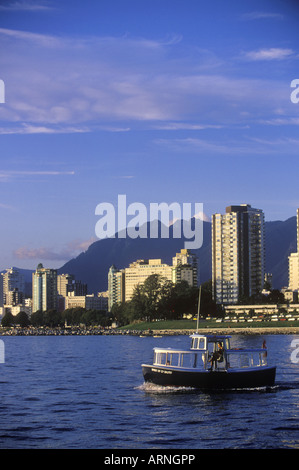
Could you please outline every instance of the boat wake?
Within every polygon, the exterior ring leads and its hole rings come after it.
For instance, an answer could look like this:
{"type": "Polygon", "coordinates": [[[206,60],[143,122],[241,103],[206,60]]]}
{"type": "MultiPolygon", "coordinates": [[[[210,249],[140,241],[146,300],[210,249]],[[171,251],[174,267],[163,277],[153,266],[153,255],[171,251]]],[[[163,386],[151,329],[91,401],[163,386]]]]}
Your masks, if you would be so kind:
{"type": "Polygon", "coordinates": [[[136,387],[136,389],[149,393],[158,394],[164,394],[183,393],[187,393],[194,392],[196,389],[192,387],[178,386],[165,386],[157,385],[149,382],[145,382],[139,386],[136,387]]]}
{"type": "Polygon", "coordinates": [[[134,388],[143,391],[147,393],[156,394],[160,394],[199,393],[207,393],[211,394],[224,393],[264,393],[274,392],[287,389],[292,388],[292,387],[280,384],[276,384],[272,386],[253,387],[243,388],[217,388],[206,390],[194,387],[178,386],[169,386],[159,385],[148,382],[144,382],[144,383],[134,388]]]}

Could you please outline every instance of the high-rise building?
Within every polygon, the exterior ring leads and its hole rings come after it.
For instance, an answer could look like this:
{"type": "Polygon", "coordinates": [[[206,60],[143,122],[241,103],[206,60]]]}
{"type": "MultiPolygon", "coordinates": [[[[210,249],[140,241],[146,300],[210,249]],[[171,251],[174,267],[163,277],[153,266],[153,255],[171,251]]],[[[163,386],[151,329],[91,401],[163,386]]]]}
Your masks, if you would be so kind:
{"type": "Polygon", "coordinates": [[[296,225],[297,229],[297,252],[292,253],[290,254],[288,259],[289,263],[289,287],[288,285],[289,290],[294,291],[298,291],[299,289],[299,209],[297,209],[297,221],[296,225]]]}
{"type": "Polygon", "coordinates": [[[60,274],[62,275],[57,275],[57,289],[58,295],[65,297],[67,296],[71,285],[74,279],[74,276],[69,274],[60,274]]]}
{"type": "Polygon", "coordinates": [[[36,271],[32,275],[32,290],[33,306],[32,311],[33,313],[40,310],[44,311],[57,308],[57,271],[53,269],[44,268],[42,264],[38,264],[36,271]]]}
{"type": "Polygon", "coordinates": [[[73,292],[75,296],[83,296],[87,295],[87,284],[83,284],[79,281],[75,280],[75,279],[74,275],[66,274],[62,274],[57,276],[57,288],[58,294],[64,297],[67,297],[69,293],[73,292]]]}
{"type": "Polygon", "coordinates": [[[15,305],[22,302],[25,296],[25,283],[23,275],[17,268],[13,267],[5,271],[7,272],[2,273],[3,296],[2,300],[4,304],[8,304],[15,305]]]}
{"type": "Polygon", "coordinates": [[[212,274],[213,296],[214,300],[220,304],[235,304],[243,297],[247,298],[262,291],[264,282],[265,260],[264,231],[264,215],[262,210],[253,208],[247,204],[243,204],[238,206],[227,206],[225,214],[214,214],[212,217],[212,274]]]}
{"type": "Polygon", "coordinates": [[[172,273],[173,273],[172,278],[173,283],[177,283],[181,281],[187,281],[189,285],[194,286],[198,286],[198,265],[197,256],[188,249],[181,249],[180,253],[176,253],[176,256],[172,258],[172,264],[173,268],[172,273]]]}
{"type": "Polygon", "coordinates": [[[125,274],[124,270],[119,270],[113,265],[109,268],[108,277],[108,310],[111,311],[112,306],[115,304],[124,302],[125,298],[125,274]]]}

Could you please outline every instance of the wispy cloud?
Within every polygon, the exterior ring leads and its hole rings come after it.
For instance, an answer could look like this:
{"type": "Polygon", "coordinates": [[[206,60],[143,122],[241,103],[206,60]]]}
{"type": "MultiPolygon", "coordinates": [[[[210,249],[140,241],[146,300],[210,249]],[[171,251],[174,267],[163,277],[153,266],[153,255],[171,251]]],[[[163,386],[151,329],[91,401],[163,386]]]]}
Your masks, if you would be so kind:
{"type": "Polygon", "coordinates": [[[208,139],[190,138],[178,139],[180,138],[170,139],[156,139],[155,141],[156,145],[163,146],[175,152],[183,153],[196,153],[198,156],[203,155],[211,155],[215,156],[226,155],[239,157],[244,156],[246,157],[256,155],[265,156],[271,154],[277,154],[278,155],[285,152],[290,155],[298,155],[299,139],[293,138],[284,138],[268,139],[243,135],[241,139],[217,139],[217,142],[208,139]]]}
{"type": "Polygon", "coordinates": [[[12,206],[7,204],[1,203],[0,204],[0,209],[10,210],[14,210],[16,209],[12,206]]]}
{"type": "Polygon", "coordinates": [[[61,46],[65,43],[58,37],[42,34],[37,33],[33,33],[26,31],[3,28],[0,28],[0,34],[4,36],[10,37],[12,39],[24,41],[31,44],[35,44],[44,47],[54,47],[61,46]]]}
{"type": "MultiPolygon", "coordinates": [[[[232,123],[248,122],[247,116],[257,116],[257,108],[266,120],[276,108],[289,106],[289,97],[285,91],[285,83],[277,83],[270,77],[264,80],[256,80],[250,69],[250,78],[244,78],[244,71],[234,73],[231,68],[225,69],[225,60],[214,57],[205,50],[196,49],[196,64],[193,57],[187,58],[182,53],[181,38],[176,36],[160,40],[128,37],[86,37],[78,38],[51,36],[24,31],[0,28],[0,42],[5,43],[6,56],[0,58],[0,65],[6,73],[6,104],[0,107],[0,122],[7,121],[6,125],[0,126],[0,134],[37,134],[82,133],[98,131],[125,132],[131,130],[134,124],[156,130],[186,130],[195,131],[223,128],[232,123]]],[[[296,57],[292,49],[273,48],[247,52],[243,54],[249,67],[253,67],[255,61],[281,59],[296,57]]],[[[235,71],[240,64],[240,54],[234,64],[235,71]]]]}
{"type": "Polygon", "coordinates": [[[196,130],[217,129],[221,129],[226,126],[221,125],[211,124],[187,123],[189,122],[169,122],[169,123],[162,124],[164,123],[154,125],[153,127],[154,129],[163,130],[175,130],[173,131],[182,130],[196,130]]]}
{"type": "Polygon", "coordinates": [[[113,176],[113,178],[118,179],[132,179],[135,177],[132,175],[121,175],[119,176],[113,176]]]}
{"type": "Polygon", "coordinates": [[[86,126],[77,127],[73,126],[64,126],[56,127],[32,125],[23,123],[18,127],[17,126],[11,127],[0,127],[0,135],[20,134],[24,135],[28,134],[60,134],[87,133],[92,131],[92,129],[86,126]]]}
{"type": "Polygon", "coordinates": [[[241,17],[242,20],[253,20],[268,19],[272,19],[281,20],[285,17],[283,15],[279,13],[267,12],[257,11],[253,11],[255,12],[251,12],[243,14],[241,17]]]}
{"type": "Polygon", "coordinates": [[[263,60],[282,60],[291,57],[294,53],[295,52],[291,49],[283,48],[270,48],[266,49],[259,49],[261,50],[247,52],[245,55],[248,59],[256,61],[263,60]]]}
{"type": "Polygon", "coordinates": [[[52,177],[53,176],[70,175],[74,175],[76,173],[73,171],[48,171],[40,170],[42,171],[36,170],[16,170],[18,171],[10,170],[0,170],[0,182],[8,182],[13,180],[17,178],[20,178],[28,176],[34,177],[37,176],[48,176],[52,177]]]}
{"type": "Polygon", "coordinates": [[[34,11],[38,12],[47,11],[53,9],[48,4],[44,2],[40,2],[25,0],[21,1],[15,1],[9,2],[8,1],[6,5],[0,5],[0,11],[29,11],[34,12],[34,11]]]}
{"type": "Polygon", "coordinates": [[[27,259],[55,261],[66,261],[71,259],[89,248],[89,246],[97,240],[97,239],[93,237],[88,240],[74,240],[70,242],[63,248],[59,251],[52,248],[43,247],[35,248],[29,248],[24,246],[17,249],[13,252],[14,256],[18,259],[27,259]]]}

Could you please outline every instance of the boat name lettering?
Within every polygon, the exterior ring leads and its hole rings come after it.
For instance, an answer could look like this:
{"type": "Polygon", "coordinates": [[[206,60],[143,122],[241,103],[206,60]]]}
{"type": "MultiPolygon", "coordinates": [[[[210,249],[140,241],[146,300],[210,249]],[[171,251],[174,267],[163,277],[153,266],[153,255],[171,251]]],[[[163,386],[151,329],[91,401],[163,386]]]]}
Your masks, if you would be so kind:
{"type": "Polygon", "coordinates": [[[172,371],[166,370],[156,369],[152,368],[152,372],[156,372],[166,374],[172,374],[172,371]]]}

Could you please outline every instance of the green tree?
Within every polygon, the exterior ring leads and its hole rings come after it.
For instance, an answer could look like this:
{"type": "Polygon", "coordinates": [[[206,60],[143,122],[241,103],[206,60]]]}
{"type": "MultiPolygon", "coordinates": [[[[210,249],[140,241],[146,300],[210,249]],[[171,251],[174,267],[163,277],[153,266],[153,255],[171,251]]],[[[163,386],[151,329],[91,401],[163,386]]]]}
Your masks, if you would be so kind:
{"type": "Polygon", "coordinates": [[[15,323],[20,325],[22,327],[26,327],[30,325],[30,321],[26,312],[22,311],[21,311],[16,315],[15,319],[15,323]]]}
{"type": "Polygon", "coordinates": [[[61,313],[53,309],[46,311],[44,317],[45,325],[49,327],[57,327],[61,325],[62,323],[62,317],[61,313]]]}
{"type": "Polygon", "coordinates": [[[30,320],[32,325],[36,327],[40,326],[44,326],[45,324],[44,312],[40,310],[31,314],[31,316],[30,320]]]}
{"type": "Polygon", "coordinates": [[[113,305],[111,309],[110,316],[113,321],[115,321],[121,326],[128,324],[134,321],[137,317],[135,319],[133,304],[130,302],[126,302],[122,303],[118,303],[113,305]]]}
{"type": "Polygon", "coordinates": [[[13,326],[15,322],[15,318],[9,310],[3,317],[1,321],[1,325],[4,327],[9,327],[13,326]]]}
{"type": "Polygon", "coordinates": [[[141,287],[141,293],[143,297],[144,303],[144,314],[146,321],[151,321],[159,316],[158,314],[159,308],[159,303],[163,295],[163,284],[165,283],[165,279],[162,276],[155,274],[148,276],[147,278],[141,287]]]}

